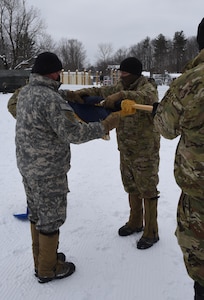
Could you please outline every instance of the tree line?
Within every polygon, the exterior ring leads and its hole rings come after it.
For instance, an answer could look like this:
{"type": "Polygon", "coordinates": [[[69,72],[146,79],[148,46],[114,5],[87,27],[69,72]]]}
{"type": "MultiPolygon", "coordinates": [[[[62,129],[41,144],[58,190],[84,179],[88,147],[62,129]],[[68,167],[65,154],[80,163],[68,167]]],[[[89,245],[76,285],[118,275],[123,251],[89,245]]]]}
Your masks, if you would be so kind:
{"type": "Polygon", "coordinates": [[[84,45],[76,39],[72,39],[62,38],[59,42],[55,42],[50,35],[46,33],[44,21],[41,19],[39,9],[27,6],[26,0],[0,0],[0,69],[17,69],[24,66],[35,58],[38,53],[45,51],[51,51],[56,53],[62,61],[65,70],[75,71],[76,69],[80,71],[85,69],[89,70],[106,72],[108,65],[119,65],[122,60],[129,56],[134,56],[141,60],[143,64],[143,69],[152,73],[157,73],[162,74],[166,71],[173,73],[177,73],[182,72],[183,66],[198,53],[198,49],[196,37],[186,37],[183,31],[175,32],[173,39],[166,38],[163,34],[159,34],[156,38],[152,39],[148,36],[138,43],[127,48],[123,47],[114,52],[111,43],[102,43],[98,45],[97,58],[95,65],[90,65],[87,61],[86,51],[84,45]]]}

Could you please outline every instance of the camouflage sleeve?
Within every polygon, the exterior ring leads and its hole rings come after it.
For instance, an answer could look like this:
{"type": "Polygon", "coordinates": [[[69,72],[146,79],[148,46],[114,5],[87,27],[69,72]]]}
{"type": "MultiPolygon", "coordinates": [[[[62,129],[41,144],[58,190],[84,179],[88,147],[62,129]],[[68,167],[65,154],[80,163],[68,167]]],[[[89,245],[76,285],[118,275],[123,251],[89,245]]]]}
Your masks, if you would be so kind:
{"type": "Polygon", "coordinates": [[[90,88],[85,88],[77,91],[77,93],[78,93],[83,96],[85,95],[92,96],[100,96],[104,98],[104,99],[108,96],[119,91],[120,90],[117,90],[115,86],[105,86],[101,87],[98,88],[96,87],[90,88]]]}
{"type": "Polygon", "coordinates": [[[183,109],[182,105],[178,98],[177,99],[176,94],[173,88],[173,87],[168,90],[159,105],[155,116],[154,119],[154,124],[156,128],[164,138],[171,139],[173,139],[180,135],[180,117],[182,113],[183,109]]]}
{"type": "Polygon", "coordinates": [[[48,110],[47,119],[53,129],[57,134],[63,141],[67,141],[69,143],[78,144],[86,142],[90,140],[103,137],[105,133],[105,130],[103,126],[100,122],[96,122],[86,123],[79,120],[70,106],[66,103],[61,103],[57,104],[52,101],[51,109],[48,110]]]}
{"type": "Polygon", "coordinates": [[[83,99],[81,98],[79,94],[78,95],[75,91],[67,90],[58,90],[59,93],[64,100],[76,103],[84,103],[83,99]]]}
{"type": "Polygon", "coordinates": [[[15,119],[16,117],[16,106],[18,98],[18,96],[20,89],[17,89],[14,93],[10,98],[7,105],[8,110],[15,119]]]}
{"type": "Polygon", "coordinates": [[[84,96],[101,96],[101,89],[96,87],[91,87],[93,88],[84,88],[76,91],[76,93],[83,97],[84,96]]]}
{"type": "Polygon", "coordinates": [[[139,87],[135,90],[122,91],[123,95],[123,98],[126,99],[134,100],[136,103],[141,104],[152,105],[153,103],[158,101],[158,92],[156,88],[150,83],[147,83],[139,87]]]}

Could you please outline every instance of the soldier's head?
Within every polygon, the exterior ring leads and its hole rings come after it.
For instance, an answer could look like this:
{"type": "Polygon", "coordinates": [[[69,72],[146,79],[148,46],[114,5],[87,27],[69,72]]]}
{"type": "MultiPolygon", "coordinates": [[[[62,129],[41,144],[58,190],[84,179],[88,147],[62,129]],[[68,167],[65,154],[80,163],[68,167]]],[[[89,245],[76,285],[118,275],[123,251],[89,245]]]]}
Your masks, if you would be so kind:
{"type": "Polygon", "coordinates": [[[32,69],[32,73],[36,73],[45,76],[50,77],[55,80],[59,80],[60,73],[62,70],[62,64],[60,60],[57,55],[51,52],[44,52],[40,54],[39,54],[35,60],[35,62],[32,69]]]}
{"type": "Polygon", "coordinates": [[[131,74],[134,75],[141,76],[142,70],[142,65],[141,61],[134,57],[128,57],[121,62],[119,70],[120,70],[122,76],[127,74],[127,75],[131,74]]]}
{"type": "Polygon", "coordinates": [[[197,35],[197,40],[199,48],[199,50],[200,50],[204,49],[204,17],[198,26],[197,35]]]}
{"type": "Polygon", "coordinates": [[[120,70],[120,77],[125,87],[127,87],[140,77],[142,73],[142,65],[141,61],[134,57],[128,57],[121,62],[119,70],[120,70]]]}

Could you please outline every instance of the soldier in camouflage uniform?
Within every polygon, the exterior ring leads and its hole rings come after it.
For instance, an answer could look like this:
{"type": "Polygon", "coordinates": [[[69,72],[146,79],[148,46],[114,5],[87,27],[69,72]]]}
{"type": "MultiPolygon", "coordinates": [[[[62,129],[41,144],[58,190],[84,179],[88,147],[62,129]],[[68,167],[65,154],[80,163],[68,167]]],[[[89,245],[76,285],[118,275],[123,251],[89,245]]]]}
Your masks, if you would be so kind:
{"type": "Polygon", "coordinates": [[[172,83],[158,107],[154,121],[156,127],[165,138],[169,139],[173,139],[180,135],[180,139],[176,150],[174,170],[175,178],[177,183],[182,190],[178,205],[177,214],[177,225],[176,234],[178,242],[182,250],[187,271],[190,277],[194,280],[195,300],[199,300],[204,299],[204,18],[198,28],[198,34],[197,38],[199,46],[200,52],[196,58],[189,64],[190,68],[184,72],[181,76],[172,83]]]}
{"type": "Polygon", "coordinates": [[[65,255],[57,253],[59,238],[59,228],[64,223],[66,218],[67,196],[68,189],[67,178],[67,173],[70,168],[70,143],[78,144],[102,137],[110,130],[114,128],[118,125],[120,116],[118,112],[110,114],[104,121],[86,124],[79,121],[76,117],[72,109],[62,97],[58,91],[60,84],[58,80],[62,67],[61,61],[55,54],[48,52],[44,52],[37,57],[29,80],[29,84],[22,88],[18,94],[16,121],[16,145],[17,165],[22,176],[26,194],[29,213],[29,219],[31,223],[31,228],[33,255],[36,274],[40,283],[44,283],[54,279],[60,279],[71,275],[75,270],[75,264],[65,261],[65,255]]]}
{"type": "MultiPolygon", "coordinates": [[[[146,249],[154,245],[159,239],[158,231],[157,214],[158,191],[157,187],[159,179],[158,177],[159,159],[160,137],[159,133],[155,129],[153,123],[153,117],[146,112],[137,111],[136,114],[127,117],[120,121],[117,131],[118,148],[120,152],[120,167],[122,180],[125,190],[128,194],[130,209],[130,214],[128,222],[120,228],[118,232],[120,236],[125,236],[142,231],[144,225],[144,232],[137,244],[137,249],[146,249]]],[[[152,105],[153,103],[158,101],[158,96],[157,89],[141,74],[142,70],[142,64],[136,57],[130,57],[121,62],[120,68],[121,76],[120,80],[116,85],[97,88],[83,89],[76,92],[81,96],[90,95],[101,96],[105,98],[104,106],[109,109],[117,109],[117,103],[124,99],[130,99],[140,104],[152,105]]]]}

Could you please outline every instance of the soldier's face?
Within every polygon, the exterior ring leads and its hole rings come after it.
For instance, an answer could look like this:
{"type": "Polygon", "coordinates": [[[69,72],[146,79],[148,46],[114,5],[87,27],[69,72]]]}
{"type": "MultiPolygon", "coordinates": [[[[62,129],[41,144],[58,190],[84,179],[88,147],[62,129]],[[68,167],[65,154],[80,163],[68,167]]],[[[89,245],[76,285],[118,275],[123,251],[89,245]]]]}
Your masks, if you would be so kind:
{"type": "Polygon", "coordinates": [[[122,78],[126,77],[130,75],[130,73],[124,71],[120,71],[120,78],[122,78]]]}
{"type": "Polygon", "coordinates": [[[49,78],[53,79],[53,80],[61,82],[60,81],[60,77],[61,71],[57,71],[59,72],[56,72],[49,74],[49,78]]]}

